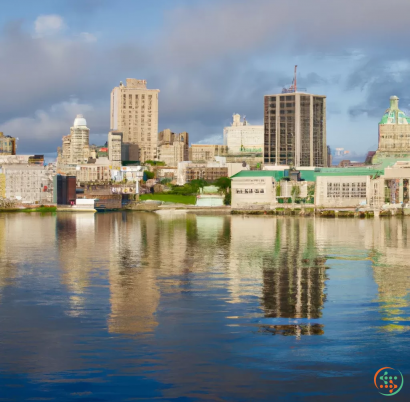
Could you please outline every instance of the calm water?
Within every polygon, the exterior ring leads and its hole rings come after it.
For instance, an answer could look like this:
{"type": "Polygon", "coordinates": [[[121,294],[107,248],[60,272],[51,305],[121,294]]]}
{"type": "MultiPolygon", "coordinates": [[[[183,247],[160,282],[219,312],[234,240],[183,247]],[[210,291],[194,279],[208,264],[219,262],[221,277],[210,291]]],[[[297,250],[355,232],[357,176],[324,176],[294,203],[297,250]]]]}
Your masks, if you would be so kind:
{"type": "Polygon", "coordinates": [[[0,400],[110,401],[159,400],[173,401],[340,400],[383,400],[373,384],[373,376],[378,369],[387,366],[399,369],[405,376],[404,388],[393,400],[410,400],[410,219],[340,219],[216,216],[173,213],[162,215],[143,213],[71,214],[0,214],[0,400]]]}

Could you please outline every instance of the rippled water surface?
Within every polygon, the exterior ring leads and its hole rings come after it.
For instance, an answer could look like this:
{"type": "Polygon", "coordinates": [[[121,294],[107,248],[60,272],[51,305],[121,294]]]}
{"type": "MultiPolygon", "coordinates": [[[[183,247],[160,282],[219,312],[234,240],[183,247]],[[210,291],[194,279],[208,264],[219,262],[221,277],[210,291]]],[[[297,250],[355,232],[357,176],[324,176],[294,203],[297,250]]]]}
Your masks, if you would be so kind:
{"type": "Polygon", "coordinates": [[[254,217],[219,215],[199,215],[172,212],[161,215],[150,213],[63,214],[0,214],[0,401],[44,400],[67,401],[103,401],[164,400],[169,401],[382,400],[372,378],[378,369],[387,366],[399,369],[405,376],[404,387],[394,400],[410,400],[410,219],[341,219],[254,217]]]}

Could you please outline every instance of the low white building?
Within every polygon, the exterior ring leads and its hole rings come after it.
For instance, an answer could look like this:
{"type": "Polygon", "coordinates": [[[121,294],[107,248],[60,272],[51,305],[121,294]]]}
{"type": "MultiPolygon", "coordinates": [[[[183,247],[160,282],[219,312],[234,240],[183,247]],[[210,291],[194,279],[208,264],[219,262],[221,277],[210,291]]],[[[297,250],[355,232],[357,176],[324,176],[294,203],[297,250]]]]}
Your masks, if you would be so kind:
{"type": "Polygon", "coordinates": [[[267,171],[241,171],[232,177],[231,188],[232,195],[231,200],[231,204],[232,208],[256,208],[274,206],[276,203],[276,183],[274,175],[267,171]]]}
{"type": "Polygon", "coordinates": [[[373,191],[371,184],[371,174],[367,175],[326,176],[322,175],[316,177],[316,182],[315,205],[318,207],[339,208],[343,207],[348,208],[356,207],[361,204],[369,204],[373,191]]]}

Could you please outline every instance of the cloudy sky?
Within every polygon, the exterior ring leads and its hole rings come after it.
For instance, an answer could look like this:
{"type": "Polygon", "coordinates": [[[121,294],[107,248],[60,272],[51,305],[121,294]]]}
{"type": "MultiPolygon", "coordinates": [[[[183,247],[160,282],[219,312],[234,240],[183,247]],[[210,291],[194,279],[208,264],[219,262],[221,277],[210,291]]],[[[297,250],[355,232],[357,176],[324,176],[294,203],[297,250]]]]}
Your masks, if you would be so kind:
{"type": "Polygon", "coordinates": [[[223,127],[229,124],[233,113],[245,115],[250,123],[263,124],[263,95],[277,92],[291,83],[294,65],[298,65],[298,84],[310,92],[327,96],[328,144],[332,147],[344,147],[353,151],[357,160],[370,150],[377,148],[377,125],[393,94],[400,97],[400,107],[405,110],[410,109],[410,56],[408,49],[410,0],[165,0],[145,1],[135,0],[15,0],[2,3],[0,19],[0,131],[19,138],[19,153],[53,153],[69,129],[77,112],[84,114],[91,130],[91,142],[104,143],[109,129],[109,112],[110,90],[127,78],[147,79],[149,88],[160,89],[160,114],[159,129],[170,128],[174,131],[188,131],[192,142],[221,143],[223,127]]]}

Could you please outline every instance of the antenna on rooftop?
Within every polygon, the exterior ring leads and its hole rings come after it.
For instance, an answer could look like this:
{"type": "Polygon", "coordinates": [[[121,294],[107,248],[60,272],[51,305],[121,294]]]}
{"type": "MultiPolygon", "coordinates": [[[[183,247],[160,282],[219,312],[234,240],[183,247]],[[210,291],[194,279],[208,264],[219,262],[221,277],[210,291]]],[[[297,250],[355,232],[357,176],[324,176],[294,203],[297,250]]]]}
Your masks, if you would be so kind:
{"type": "MultiPolygon", "coordinates": [[[[295,65],[294,72],[294,77],[292,81],[292,83],[289,87],[285,87],[282,89],[282,93],[293,93],[297,92],[297,65],[295,65]]],[[[306,92],[306,88],[300,88],[301,93],[302,92],[306,92]]]]}

